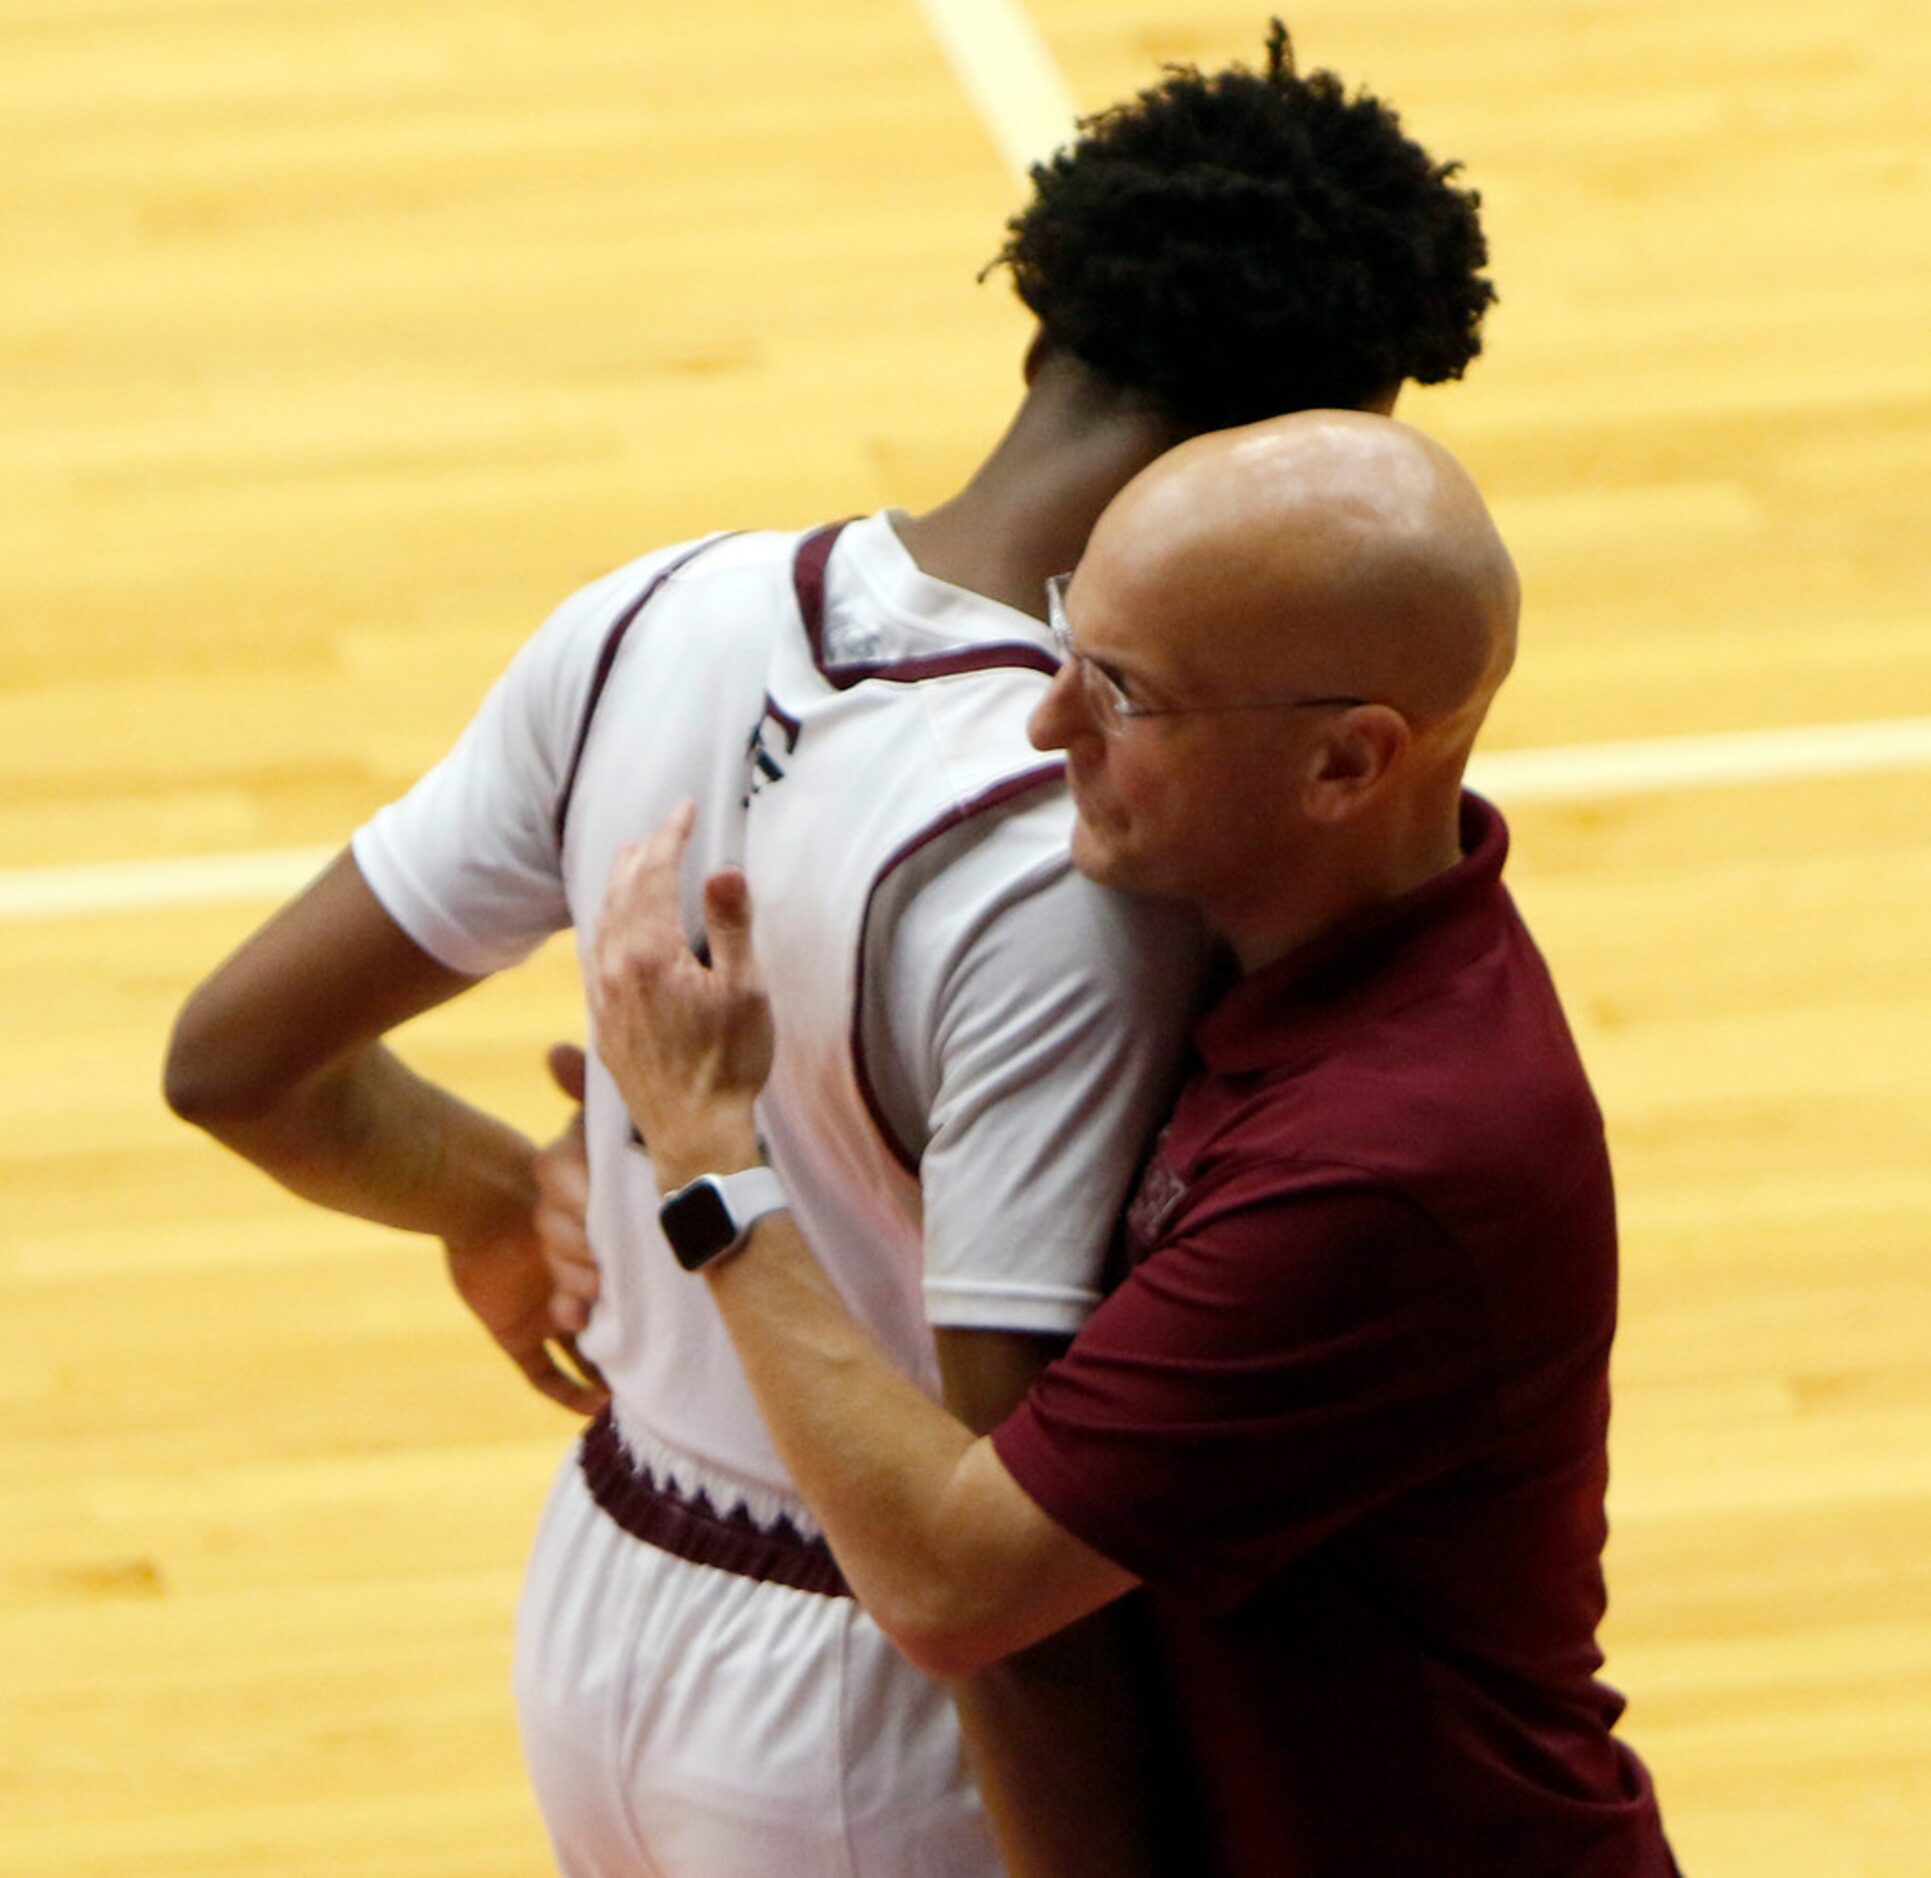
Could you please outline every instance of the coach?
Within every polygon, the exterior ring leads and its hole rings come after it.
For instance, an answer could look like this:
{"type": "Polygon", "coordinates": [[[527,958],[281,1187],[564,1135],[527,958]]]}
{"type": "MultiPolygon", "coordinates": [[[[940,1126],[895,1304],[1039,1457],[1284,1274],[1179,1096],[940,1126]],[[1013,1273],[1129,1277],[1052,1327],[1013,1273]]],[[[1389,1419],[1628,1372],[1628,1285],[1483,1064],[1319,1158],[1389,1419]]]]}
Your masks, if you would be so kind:
{"type": "Polygon", "coordinates": [[[1145,472],[1108,509],[1070,586],[1051,595],[1065,663],[1031,725],[1040,746],[1065,750],[1077,809],[1074,860],[1095,881],[1195,906],[1226,943],[1239,972],[1196,1030],[1196,1060],[1127,1219],[1129,1273],[1009,1420],[979,1440],[875,1353],[784,1211],[739,1233],[730,1201],[759,1154],[751,1108],[772,1048],[742,875],[707,883],[708,969],[686,947],[674,896],[689,812],[619,858],[590,976],[600,1049],[654,1152],[671,1240],[706,1276],[784,1457],[862,1601],[914,1663],[963,1677],[1145,1584],[1171,1713],[1203,1814],[1187,1869],[1246,1874],[1510,1874],[1512,1878],[1646,1878],[1674,1871],[1644,1767],[1611,1733],[1622,1699],[1596,1678],[1617,1237],[1603,1127],[1545,967],[1501,882],[1506,829],[1460,782],[1477,728],[1514,655],[1516,574],[1474,485],[1443,450],[1391,419],[1316,412],[1192,441],[1145,472]]]}

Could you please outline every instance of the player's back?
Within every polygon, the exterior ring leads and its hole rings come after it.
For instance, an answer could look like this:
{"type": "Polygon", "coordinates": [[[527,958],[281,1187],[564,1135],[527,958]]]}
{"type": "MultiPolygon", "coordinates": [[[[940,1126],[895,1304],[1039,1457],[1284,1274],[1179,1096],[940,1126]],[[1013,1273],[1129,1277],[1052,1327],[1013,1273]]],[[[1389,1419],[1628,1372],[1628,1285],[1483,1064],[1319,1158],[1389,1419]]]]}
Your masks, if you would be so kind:
{"type": "MultiPolygon", "coordinates": [[[[682,896],[687,933],[701,942],[700,881],[722,863],[746,867],[780,1044],[760,1126],[795,1213],[848,1302],[903,1369],[937,1390],[931,1320],[948,1310],[975,1327],[1071,1333],[1095,1300],[1115,1207],[1161,1097],[1189,998],[1196,947],[1184,922],[1093,888],[1069,868],[1070,809],[1057,762],[1031,749],[1024,724],[1056,665],[1038,621],[919,573],[884,516],[813,535],[724,537],[676,567],[627,621],[617,608],[575,774],[566,780],[561,855],[572,918],[587,945],[614,855],[688,794],[700,805],[682,896]],[[1088,1171],[1061,1155],[1036,1178],[1052,1224],[1004,1219],[998,1176],[1076,1122],[1093,1130],[1088,1171]],[[945,1224],[930,1247],[922,1176],[982,1195],[988,1231],[945,1224]],[[1065,1093],[1066,1057],[1084,1047],[1103,1092],[1065,1093]],[[1041,1123],[1043,1105],[1074,1109],[1041,1123]]],[[[678,1268],[656,1229],[657,1185],[612,1083],[593,1065],[587,1119],[592,1175],[590,1226],[604,1290],[582,1347],[609,1379],[623,1442],[663,1483],[754,1519],[812,1527],[769,1440],[706,1288],[678,1268]]]]}

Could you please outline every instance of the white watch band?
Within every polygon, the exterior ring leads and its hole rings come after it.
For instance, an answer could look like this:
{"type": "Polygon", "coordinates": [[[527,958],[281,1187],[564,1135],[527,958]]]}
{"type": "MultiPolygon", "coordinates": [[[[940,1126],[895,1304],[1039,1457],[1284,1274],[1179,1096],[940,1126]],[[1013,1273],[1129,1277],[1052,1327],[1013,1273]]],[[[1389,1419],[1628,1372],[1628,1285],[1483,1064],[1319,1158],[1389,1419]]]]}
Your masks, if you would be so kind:
{"type": "Polygon", "coordinates": [[[786,1209],[789,1203],[777,1173],[768,1166],[760,1165],[726,1175],[712,1176],[713,1180],[741,1234],[748,1232],[755,1222],[770,1213],[786,1209]]]}

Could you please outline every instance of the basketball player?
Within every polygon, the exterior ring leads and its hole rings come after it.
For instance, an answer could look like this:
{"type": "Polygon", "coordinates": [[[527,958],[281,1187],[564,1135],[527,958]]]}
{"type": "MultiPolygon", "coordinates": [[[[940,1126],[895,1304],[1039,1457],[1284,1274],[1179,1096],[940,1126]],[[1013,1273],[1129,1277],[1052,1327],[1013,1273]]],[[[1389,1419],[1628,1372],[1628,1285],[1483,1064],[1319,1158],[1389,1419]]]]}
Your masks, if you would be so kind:
{"type": "MultiPolygon", "coordinates": [[[[1002,255],[1039,324],[1017,418],[967,486],[924,516],[888,511],[839,528],[710,537],[650,554],[568,599],[512,664],[450,756],[200,988],[179,1020],[167,1076],[173,1106],[311,1200],[444,1238],[457,1287],[539,1389],[574,1407],[599,1399],[550,1362],[532,1144],[407,1070],[380,1042],[391,1027],[519,959],[555,929],[593,925],[613,856],[685,796],[701,802],[701,865],[743,864],[757,887],[783,1045],[758,1117],[773,1167],[855,1313],[900,1369],[977,1429],[999,1421],[1100,1296],[1112,1225],[1167,1086],[1194,992],[1198,939],[1184,918],[1100,890],[1071,870],[1061,765],[1030,748],[1024,726],[1058,664],[1039,604],[1044,577],[1073,564],[1107,499],[1182,437],[1285,409],[1390,406],[1401,382],[1459,376],[1490,298],[1475,204],[1376,101],[1295,71],[1278,25],[1265,72],[1177,70],[1041,169],[1002,255]]],[[[586,1097],[590,1229],[603,1287],[580,1344],[613,1398],[556,1478],[519,1615],[517,1693],[529,1764],[560,1863],[570,1873],[986,1875],[999,1869],[946,1690],[913,1672],[854,1601],[769,1438],[705,1289],[684,1282],[658,1229],[653,1168],[606,1073],[593,1065],[586,1097]]],[[[1091,1632],[991,1670],[960,1693],[977,1770],[1011,1870],[1068,1874],[1145,1868],[1131,1711],[1110,1637],[1091,1632]]]]}

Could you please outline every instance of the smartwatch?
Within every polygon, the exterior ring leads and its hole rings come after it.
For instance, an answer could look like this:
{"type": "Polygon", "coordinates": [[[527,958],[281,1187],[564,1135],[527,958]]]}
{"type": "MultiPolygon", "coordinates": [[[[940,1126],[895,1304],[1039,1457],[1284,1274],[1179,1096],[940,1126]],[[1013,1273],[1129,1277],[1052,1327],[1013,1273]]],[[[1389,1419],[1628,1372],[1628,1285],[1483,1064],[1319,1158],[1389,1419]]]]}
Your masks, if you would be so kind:
{"type": "Polygon", "coordinates": [[[702,1176],[664,1197],[659,1210],[660,1226],[680,1266],[689,1272],[698,1270],[741,1245],[758,1219],[787,1207],[788,1202],[776,1172],[762,1165],[729,1174],[702,1176]]]}

